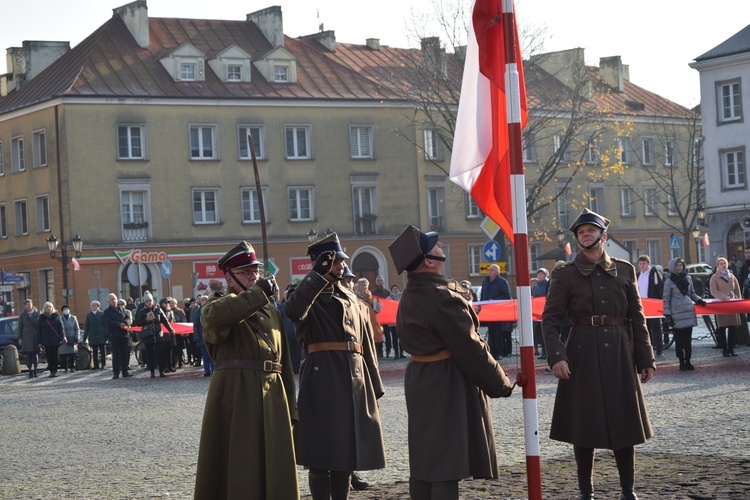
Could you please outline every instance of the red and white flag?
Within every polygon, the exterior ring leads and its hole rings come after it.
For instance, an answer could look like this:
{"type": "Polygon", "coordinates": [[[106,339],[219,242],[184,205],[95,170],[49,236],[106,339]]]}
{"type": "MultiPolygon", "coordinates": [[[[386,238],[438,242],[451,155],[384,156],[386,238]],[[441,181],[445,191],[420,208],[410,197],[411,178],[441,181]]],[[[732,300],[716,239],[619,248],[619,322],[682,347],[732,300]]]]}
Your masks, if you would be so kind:
{"type": "Polygon", "coordinates": [[[450,170],[450,179],[470,194],[482,211],[500,226],[507,236],[513,242],[513,203],[510,184],[511,164],[509,152],[509,111],[505,101],[508,88],[507,73],[514,69],[518,71],[521,103],[520,116],[514,119],[523,128],[527,120],[527,106],[522,64],[517,32],[513,34],[516,41],[516,62],[506,62],[503,29],[490,29],[501,23],[502,0],[476,0],[473,9],[472,22],[469,32],[463,77],[450,170]]]}
{"type": "Polygon", "coordinates": [[[709,246],[710,242],[709,241],[709,236],[707,232],[706,232],[703,237],[702,240],[702,244],[704,247],[709,246]]]}
{"type": "Polygon", "coordinates": [[[74,271],[80,271],[80,265],[76,258],[72,258],[71,261],[72,266],[74,271]]]}

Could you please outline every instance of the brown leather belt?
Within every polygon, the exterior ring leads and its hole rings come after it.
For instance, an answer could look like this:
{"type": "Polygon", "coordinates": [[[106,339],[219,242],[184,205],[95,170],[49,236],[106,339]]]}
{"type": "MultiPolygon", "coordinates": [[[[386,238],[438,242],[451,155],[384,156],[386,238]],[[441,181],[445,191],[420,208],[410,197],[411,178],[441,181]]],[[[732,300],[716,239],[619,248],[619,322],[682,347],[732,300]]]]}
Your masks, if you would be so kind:
{"type": "Polygon", "coordinates": [[[427,363],[432,362],[443,360],[451,357],[451,353],[448,349],[444,349],[430,355],[412,355],[411,357],[412,361],[427,363]]]}
{"type": "Polygon", "coordinates": [[[312,344],[306,346],[306,351],[308,354],[322,351],[347,351],[359,353],[361,356],[363,353],[363,346],[355,342],[320,342],[312,344]]]}
{"type": "Polygon", "coordinates": [[[580,317],[572,318],[572,324],[580,326],[623,326],[627,324],[627,317],[616,317],[601,315],[602,316],[580,317]]]}
{"type": "Polygon", "coordinates": [[[219,361],[215,361],[215,370],[236,368],[241,369],[241,368],[250,369],[268,372],[282,373],[282,364],[267,360],[262,361],[256,360],[221,360],[219,361]]]}

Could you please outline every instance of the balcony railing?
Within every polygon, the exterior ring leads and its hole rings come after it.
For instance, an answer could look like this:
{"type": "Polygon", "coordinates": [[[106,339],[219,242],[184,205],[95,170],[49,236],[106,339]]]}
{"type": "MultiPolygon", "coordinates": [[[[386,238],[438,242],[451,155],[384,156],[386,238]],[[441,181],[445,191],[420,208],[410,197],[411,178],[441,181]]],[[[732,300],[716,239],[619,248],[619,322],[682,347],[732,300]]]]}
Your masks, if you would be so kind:
{"type": "Polygon", "coordinates": [[[147,241],[149,235],[148,222],[144,221],[128,221],[123,223],[123,230],[122,234],[124,242],[136,242],[147,241]]]}

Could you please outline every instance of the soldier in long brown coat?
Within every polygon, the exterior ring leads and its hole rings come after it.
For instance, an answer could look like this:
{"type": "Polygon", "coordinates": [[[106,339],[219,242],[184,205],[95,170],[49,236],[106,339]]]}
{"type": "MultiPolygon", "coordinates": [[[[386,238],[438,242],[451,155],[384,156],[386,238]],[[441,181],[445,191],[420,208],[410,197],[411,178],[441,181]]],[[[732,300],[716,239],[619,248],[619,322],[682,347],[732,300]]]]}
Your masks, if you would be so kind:
{"type": "Polygon", "coordinates": [[[478,333],[479,320],[464,296],[467,291],[458,283],[443,275],[444,254],[436,232],[424,233],[410,225],[389,247],[397,272],[408,271],[408,281],[401,298],[397,318],[397,328],[403,346],[412,356],[406,369],[404,382],[407,407],[411,499],[418,500],[458,498],[460,480],[466,478],[495,478],[499,476],[489,402],[489,397],[506,397],[512,395],[511,383],[478,333]]]}
{"type": "Polygon", "coordinates": [[[634,489],[634,445],[643,443],[653,435],[640,385],[651,379],[655,364],[638,289],[633,265],[628,262],[610,257],[604,250],[609,220],[585,208],[569,229],[576,237],[580,250],[574,261],[554,269],[542,321],[542,326],[549,366],[559,380],[549,438],[573,444],[578,470],[578,482],[582,500],[593,498],[593,461],[595,447],[614,450],[622,491],[620,498],[624,500],[636,499],[634,489]],[[571,328],[566,345],[560,340],[561,326],[567,312],[570,316],[571,328]]]}
{"type": "Polygon", "coordinates": [[[298,284],[287,300],[285,312],[295,325],[295,332],[306,353],[300,369],[300,385],[298,399],[299,422],[294,426],[294,433],[297,463],[309,468],[309,485],[313,500],[328,499],[348,499],[351,472],[385,468],[385,454],[377,401],[384,393],[368,319],[362,312],[359,300],[352,291],[341,285],[346,255],[341,247],[337,235],[333,234],[309,246],[308,254],[314,263],[313,268],[298,284]]]}

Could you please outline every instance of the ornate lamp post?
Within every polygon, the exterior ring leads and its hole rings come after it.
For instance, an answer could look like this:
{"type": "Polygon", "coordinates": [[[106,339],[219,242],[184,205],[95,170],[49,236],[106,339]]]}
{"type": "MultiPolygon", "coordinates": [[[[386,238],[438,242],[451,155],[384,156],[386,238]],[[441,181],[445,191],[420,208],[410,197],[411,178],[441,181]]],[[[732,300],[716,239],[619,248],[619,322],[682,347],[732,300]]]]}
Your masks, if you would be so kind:
{"type": "Polygon", "coordinates": [[[309,240],[310,244],[314,243],[317,239],[317,233],[314,229],[310,229],[310,230],[307,234],[308,242],[309,240]]]}
{"type": "Polygon", "coordinates": [[[562,229],[558,229],[555,234],[556,234],[556,238],[558,243],[559,248],[563,248],[565,241],[565,233],[562,229]]]}
{"type": "MultiPolygon", "coordinates": [[[[66,297],[65,301],[67,304],[67,299],[71,294],[68,288],[68,278],[67,274],[69,269],[69,265],[72,259],[68,254],[68,246],[63,242],[61,245],[59,241],[53,234],[46,240],[51,259],[60,261],[62,265],[63,277],[63,296],[66,297]],[[59,246],[60,250],[60,254],[58,257],[57,252],[59,246]]],[[[76,234],[71,241],[72,245],[72,250],[76,258],[81,258],[83,247],[83,240],[78,233],[76,234]]]]}
{"type": "Polygon", "coordinates": [[[702,204],[697,205],[696,215],[697,213],[698,224],[705,224],[705,218],[706,214],[705,209],[702,204]]]}
{"type": "Polygon", "coordinates": [[[696,255],[696,264],[700,259],[700,248],[699,243],[700,233],[700,229],[697,225],[692,231],[692,235],[695,241],[697,254],[696,255]]]}

